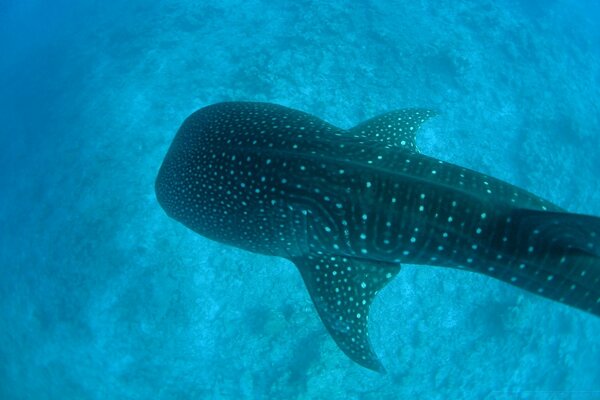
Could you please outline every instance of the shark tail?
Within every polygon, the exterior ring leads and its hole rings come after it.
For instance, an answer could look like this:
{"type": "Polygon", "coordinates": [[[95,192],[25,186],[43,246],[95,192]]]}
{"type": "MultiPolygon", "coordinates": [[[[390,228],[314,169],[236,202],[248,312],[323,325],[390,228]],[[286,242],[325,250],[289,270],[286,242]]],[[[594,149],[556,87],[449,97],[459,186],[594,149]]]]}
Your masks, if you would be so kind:
{"type": "Polygon", "coordinates": [[[511,265],[510,273],[500,278],[509,283],[551,299],[596,315],[600,317],[600,218],[592,216],[559,212],[551,212],[520,209],[511,212],[512,225],[516,230],[513,237],[518,260],[511,265]]]}

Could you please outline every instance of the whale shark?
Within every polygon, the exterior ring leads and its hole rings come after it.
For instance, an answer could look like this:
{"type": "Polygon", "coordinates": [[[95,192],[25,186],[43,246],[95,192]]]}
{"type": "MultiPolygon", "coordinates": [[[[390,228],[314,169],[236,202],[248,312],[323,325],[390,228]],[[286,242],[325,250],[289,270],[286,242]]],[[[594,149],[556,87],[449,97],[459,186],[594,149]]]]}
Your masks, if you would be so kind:
{"type": "Polygon", "coordinates": [[[162,163],[155,182],[156,197],[166,214],[204,237],[255,253],[286,258],[296,264],[323,324],[337,345],[351,360],[371,370],[385,372],[370,342],[368,327],[370,305],[379,291],[399,273],[402,264],[430,265],[474,271],[563,304],[600,317],[600,217],[570,213],[527,191],[487,175],[421,154],[416,144],[417,130],[436,112],[426,109],[404,109],[389,112],[366,121],[350,129],[342,129],[307,113],[275,104],[254,102],[224,102],[204,107],[191,114],[179,128],[162,163]]]}

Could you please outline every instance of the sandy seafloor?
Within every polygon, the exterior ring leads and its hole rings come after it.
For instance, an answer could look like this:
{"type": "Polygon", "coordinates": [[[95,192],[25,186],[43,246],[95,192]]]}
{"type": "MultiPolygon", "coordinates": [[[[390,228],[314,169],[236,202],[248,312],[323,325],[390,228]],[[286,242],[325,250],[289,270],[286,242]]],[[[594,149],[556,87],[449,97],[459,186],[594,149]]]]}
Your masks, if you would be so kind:
{"type": "Polygon", "coordinates": [[[354,365],[338,350],[319,320],[296,269],[287,261],[247,253],[201,238],[166,216],[154,198],[153,180],[178,125],[194,109],[223,100],[268,100],[307,111],[343,127],[395,108],[430,107],[440,114],[425,125],[417,141],[422,152],[490,174],[530,190],[574,212],[600,215],[600,8],[594,0],[508,1],[300,1],[68,1],[4,0],[0,4],[0,399],[17,399],[577,399],[600,399],[600,319],[473,273],[407,265],[373,304],[370,322],[373,344],[389,374],[380,375],[354,365]]]}

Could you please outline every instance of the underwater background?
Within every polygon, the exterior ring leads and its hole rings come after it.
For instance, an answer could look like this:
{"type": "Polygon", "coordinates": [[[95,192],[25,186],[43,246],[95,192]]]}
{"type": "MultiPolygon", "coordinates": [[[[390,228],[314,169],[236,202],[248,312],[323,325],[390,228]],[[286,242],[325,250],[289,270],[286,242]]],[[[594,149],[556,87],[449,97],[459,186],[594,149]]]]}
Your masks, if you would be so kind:
{"type": "Polygon", "coordinates": [[[226,100],[270,101],[303,110],[344,128],[391,109],[415,107],[434,108],[440,115],[425,124],[417,140],[423,153],[495,176],[529,190],[573,212],[600,215],[600,2],[593,0],[487,0],[469,1],[401,0],[319,1],[313,0],[133,1],[1,0],[0,11],[0,399],[401,399],[600,399],[600,319],[480,275],[463,271],[406,265],[372,305],[370,327],[373,344],[388,373],[380,376],[351,362],[336,346],[319,320],[298,272],[289,261],[252,254],[204,239],[166,216],[154,196],[154,179],[173,136],[184,118],[199,107],[226,100]]]}

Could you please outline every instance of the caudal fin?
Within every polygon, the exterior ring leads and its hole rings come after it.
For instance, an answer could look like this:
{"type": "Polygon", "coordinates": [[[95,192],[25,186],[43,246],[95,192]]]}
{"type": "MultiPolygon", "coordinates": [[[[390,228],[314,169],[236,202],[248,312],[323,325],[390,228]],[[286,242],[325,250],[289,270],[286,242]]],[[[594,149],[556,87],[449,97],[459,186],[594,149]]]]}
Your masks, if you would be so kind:
{"type": "Polygon", "coordinates": [[[511,275],[501,278],[512,284],[546,297],[600,316],[600,218],[591,216],[558,212],[547,212],[524,209],[518,209],[511,213],[511,225],[515,228],[514,235],[516,250],[520,256],[518,261],[511,269],[511,275]]]}

